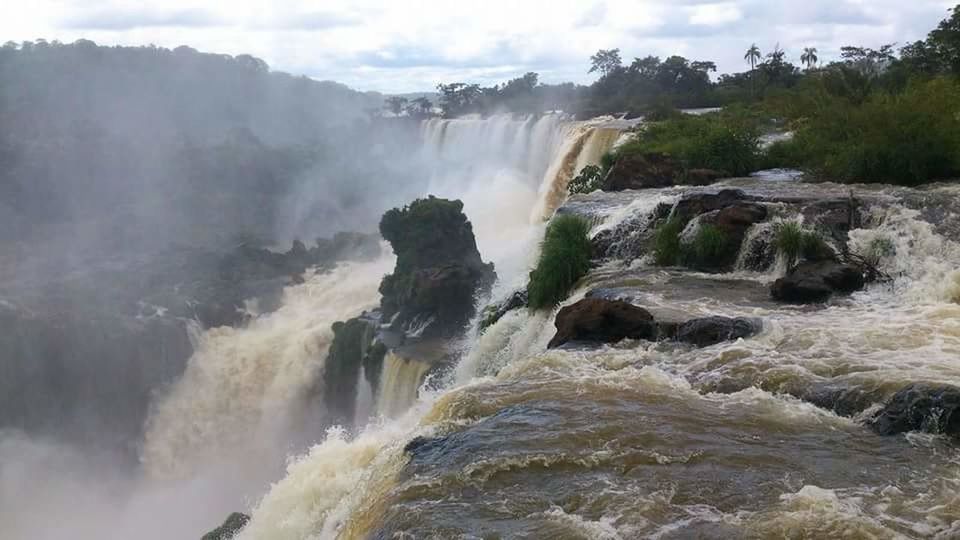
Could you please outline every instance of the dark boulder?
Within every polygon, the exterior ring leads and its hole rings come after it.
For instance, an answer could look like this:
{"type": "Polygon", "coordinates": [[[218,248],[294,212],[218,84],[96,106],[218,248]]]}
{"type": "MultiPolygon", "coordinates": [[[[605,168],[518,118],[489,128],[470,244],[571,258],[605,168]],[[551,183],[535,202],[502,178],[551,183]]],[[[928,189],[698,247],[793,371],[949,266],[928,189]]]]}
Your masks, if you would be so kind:
{"type": "Polygon", "coordinates": [[[791,269],[786,276],[775,281],[771,288],[771,295],[775,300],[790,303],[813,303],[826,301],[835,293],[848,294],[863,288],[865,284],[865,278],[862,269],[852,265],[826,260],[825,261],[805,262],[798,265],[791,269]]]}
{"type": "Polygon", "coordinates": [[[385,213],[380,224],[381,234],[392,246],[398,258],[394,272],[383,279],[380,288],[383,298],[381,304],[384,319],[391,321],[391,327],[397,331],[414,332],[423,337],[450,337],[460,334],[475,312],[474,300],[478,293],[489,289],[496,277],[492,264],[484,264],[478,251],[471,225],[462,211],[463,202],[432,197],[419,199],[402,209],[393,209],[385,213]]]}
{"type": "Polygon", "coordinates": [[[250,521],[250,516],[237,512],[230,514],[223,524],[217,528],[205,534],[201,540],[229,540],[235,537],[246,525],[250,521]]]}
{"type": "Polygon", "coordinates": [[[762,322],[757,319],[739,317],[735,318],[716,316],[693,319],[679,324],[661,323],[660,328],[660,338],[689,344],[699,347],[704,347],[728,341],[751,337],[759,332],[762,328],[762,322]]]}
{"type": "Polygon", "coordinates": [[[921,431],[929,433],[955,436],[960,434],[960,388],[952,386],[918,383],[909,385],[897,392],[868,423],[880,435],[890,435],[913,431],[921,431]]]}
{"type": "MultiPolygon", "coordinates": [[[[688,222],[698,215],[723,209],[741,202],[749,202],[749,198],[743,191],[734,189],[725,189],[715,193],[697,193],[685,195],[672,209],[672,215],[684,223],[688,222]]],[[[731,219],[736,216],[730,215],[731,219]]]]}
{"type": "Polygon", "coordinates": [[[608,343],[614,343],[626,338],[652,340],[656,335],[656,326],[650,313],[644,309],[620,300],[609,300],[601,298],[585,298],[576,303],[561,309],[556,318],[555,323],[557,333],[547,346],[551,349],[572,341],[590,341],[608,343]]]}

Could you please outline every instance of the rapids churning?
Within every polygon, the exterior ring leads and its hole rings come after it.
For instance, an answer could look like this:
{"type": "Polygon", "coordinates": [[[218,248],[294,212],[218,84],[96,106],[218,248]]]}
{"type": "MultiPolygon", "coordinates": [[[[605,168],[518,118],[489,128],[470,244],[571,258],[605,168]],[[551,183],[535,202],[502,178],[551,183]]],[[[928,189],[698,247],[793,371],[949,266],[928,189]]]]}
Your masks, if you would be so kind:
{"type": "MultiPolygon", "coordinates": [[[[156,398],[141,452],[142,481],[110,489],[92,511],[112,515],[114,504],[133,506],[141,515],[151,502],[184,499],[172,508],[189,516],[179,535],[215,528],[230,509],[249,512],[252,518],[237,538],[271,540],[350,538],[960,538],[960,451],[948,437],[918,432],[881,437],[863,421],[908,382],[960,385],[960,222],[956,187],[934,186],[921,190],[803,183],[793,175],[732,180],[704,188],[682,187],[566,196],[569,179],[614,146],[627,124],[608,118],[576,123],[557,114],[534,118],[493,117],[425,121],[421,156],[433,195],[462,199],[483,259],[494,262],[499,279],[477,305],[497,304],[525,285],[548,219],[559,211],[589,218],[594,239],[607,236],[605,256],[578,284],[572,296],[551,312],[512,309],[481,333],[478,320],[443,360],[409,351],[387,353],[378,381],[361,376],[347,394],[354,397],[353,425],[334,425],[324,412],[320,377],[332,338],[331,325],[377,305],[379,280],[393,268],[393,256],[366,263],[346,263],[287,288],[278,311],[257,316],[241,328],[214,328],[199,335],[184,375],[156,398]],[[751,269],[749,252],[739,253],[732,272],[711,273],[657,266],[640,247],[653,214],[690,194],[715,192],[733,187],[768,206],[775,222],[804,221],[792,201],[858,197],[863,223],[849,232],[849,251],[863,254],[881,236],[890,251],[877,265],[891,279],[817,306],[786,306],[770,300],[769,285],[787,270],[784,260],[751,269]],[[679,343],[626,340],[614,345],[549,348],[557,311],[590,295],[627,300],[660,318],[682,320],[716,315],[760,319],[763,328],[754,336],[699,348],[679,343]],[[863,406],[843,416],[811,397],[833,389],[857,391],[863,406]],[[184,509],[210,501],[206,511],[184,509]]],[[[756,225],[746,234],[745,251],[768,235],[769,223],[756,225]]],[[[0,521],[39,520],[0,507],[0,521]]],[[[141,537],[172,538],[163,527],[141,537]]],[[[67,501],[53,501],[53,510],[69,513],[67,501]]],[[[118,528],[89,526],[111,538],[118,528]]],[[[17,451],[13,443],[3,443],[0,455],[17,451]]],[[[154,525],[183,516],[152,517],[154,525]]],[[[47,539],[64,530],[50,525],[47,539]]]]}

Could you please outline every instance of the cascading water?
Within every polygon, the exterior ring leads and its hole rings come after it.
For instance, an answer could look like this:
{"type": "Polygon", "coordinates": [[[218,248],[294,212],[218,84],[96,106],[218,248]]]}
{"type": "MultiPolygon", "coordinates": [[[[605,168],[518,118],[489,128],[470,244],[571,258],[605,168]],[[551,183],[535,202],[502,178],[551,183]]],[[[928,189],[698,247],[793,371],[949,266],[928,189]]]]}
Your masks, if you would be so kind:
{"type": "Polygon", "coordinates": [[[374,263],[343,263],[331,272],[309,276],[304,284],[288,287],[284,292],[283,304],[277,311],[256,319],[244,328],[213,328],[200,337],[197,349],[180,380],[159,402],[148,423],[143,459],[148,471],[158,475],[188,473],[196,468],[223,461],[244,452],[252,452],[262,458],[283,450],[293,432],[310,429],[299,417],[304,414],[309,388],[315,383],[333,336],[330,325],[376,306],[378,281],[392,268],[392,257],[385,256],[374,263]]]}
{"type": "Polygon", "coordinates": [[[423,361],[401,357],[396,352],[389,352],[384,360],[383,372],[381,376],[381,383],[377,401],[377,410],[379,415],[383,417],[392,417],[407,410],[416,399],[418,390],[430,368],[430,364],[423,361]]]}

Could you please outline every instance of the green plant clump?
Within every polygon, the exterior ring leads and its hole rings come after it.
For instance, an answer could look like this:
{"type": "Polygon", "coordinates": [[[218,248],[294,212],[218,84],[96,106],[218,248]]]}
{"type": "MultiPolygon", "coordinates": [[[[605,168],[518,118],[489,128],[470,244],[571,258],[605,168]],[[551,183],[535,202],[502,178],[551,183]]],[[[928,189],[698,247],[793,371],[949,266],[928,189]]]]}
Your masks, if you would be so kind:
{"type": "Polygon", "coordinates": [[[654,258],[657,265],[664,266],[672,266],[680,264],[682,252],[682,245],[680,236],[683,230],[684,225],[681,219],[674,217],[663,223],[655,230],[653,239],[654,243],[653,250],[654,258]]]}
{"type": "Polygon", "coordinates": [[[829,259],[834,256],[833,251],[821,237],[815,232],[804,230],[798,222],[786,222],[777,225],[775,232],[774,245],[778,253],[785,257],[791,264],[803,259],[815,261],[829,259]]]}
{"type": "Polygon", "coordinates": [[[687,266],[697,268],[711,268],[719,266],[721,261],[727,256],[727,239],[725,234],[715,226],[703,223],[698,229],[696,234],[691,242],[681,247],[683,263],[687,266]]]}
{"type": "Polygon", "coordinates": [[[527,287],[530,309],[538,309],[551,308],[566,298],[576,282],[587,273],[590,267],[592,248],[588,237],[589,225],[583,218],[570,215],[561,215],[554,218],[548,227],[541,248],[541,253],[536,267],[530,274],[530,279],[527,287]]]}

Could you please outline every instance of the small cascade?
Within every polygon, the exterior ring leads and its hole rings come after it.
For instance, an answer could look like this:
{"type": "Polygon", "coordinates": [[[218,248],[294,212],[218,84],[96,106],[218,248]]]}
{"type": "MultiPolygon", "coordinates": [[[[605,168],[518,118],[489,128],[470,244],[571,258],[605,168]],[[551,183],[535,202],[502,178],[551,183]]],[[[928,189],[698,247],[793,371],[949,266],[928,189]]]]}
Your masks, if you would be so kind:
{"type": "Polygon", "coordinates": [[[426,362],[403,357],[395,352],[389,352],[384,359],[383,371],[381,375],[380,386],[377,396],[377,412],[380,416],[388,418],[395,417],[403,413],[413,404],[417,397],[419,388],[424,381],[425,377],[431,366],[426,362]]]}
{"type": "Polygon", "coordinates": [[[357,382],[356,395],[353,424],[355,426],[363,426],[373,414],[374,398],[373,387],[371,383],[367,378],[365,370],[361,369],[357,382]]]}

